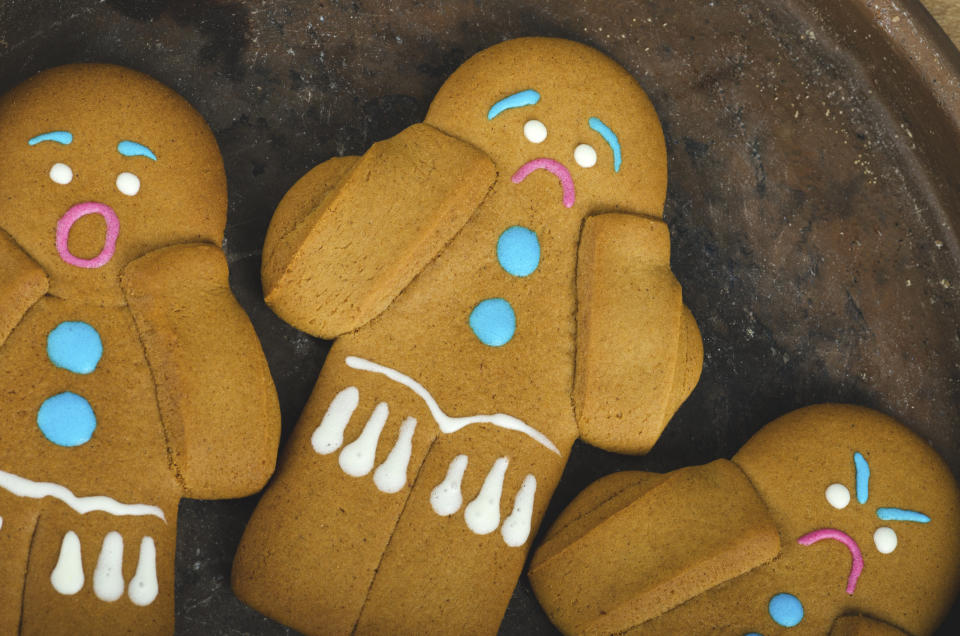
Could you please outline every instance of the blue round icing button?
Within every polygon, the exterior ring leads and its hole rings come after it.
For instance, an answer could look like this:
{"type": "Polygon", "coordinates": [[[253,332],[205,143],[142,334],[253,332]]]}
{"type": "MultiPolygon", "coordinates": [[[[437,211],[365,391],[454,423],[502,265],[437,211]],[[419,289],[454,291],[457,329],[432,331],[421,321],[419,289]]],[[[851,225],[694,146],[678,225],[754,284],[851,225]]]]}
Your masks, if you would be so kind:
{"type": "Polygon", "coordinates": [[[37,419],[38,426],[45,437],[50,441],[60,446],[69,447],[79,446],[89,441],[96,427],[96,419],[93,409],[86,399],[71,392],[65,392],[53,396],[45,400],[38,410],[37,419]]]}
{"type": "Polygon", "coordinates": [[[489,346],[498,347],[504,345],[512,339],[516,329],[516,320],[514,311],[509,302],[501,298],[492,298],[481,301],[472,311],[469,318],[469,324],[474,333],[481,342],[489,346]]]}
{"type": "Polygon", "coordinates": [[[78,374],[88,374],[94,371],[101,358],[103,351],[102,343],[98,331],[93,327],[85,322],[73,321],[67,321],[61,323],[48,334],[47,341],[47,354],[52,363],[56,366],[78,374]]]}
{"type": "Polygon", "coordinates": [[[800,623],[804,614],[803,606],[797,597],[786,593],[780,593],[771,598],[768,609],[771,617],[777,624],[786,627],[793,627],[800,623]]]}
{"type": "Polygon", "coordinates": [[[498,239],[497,248],[498,261],[505,271],[516,277],[524,277],[533,273],[538,268],[540,257],[540,246],[536,233],[528,228],[520,226],[512,226],[503,232],[498,239]]]}

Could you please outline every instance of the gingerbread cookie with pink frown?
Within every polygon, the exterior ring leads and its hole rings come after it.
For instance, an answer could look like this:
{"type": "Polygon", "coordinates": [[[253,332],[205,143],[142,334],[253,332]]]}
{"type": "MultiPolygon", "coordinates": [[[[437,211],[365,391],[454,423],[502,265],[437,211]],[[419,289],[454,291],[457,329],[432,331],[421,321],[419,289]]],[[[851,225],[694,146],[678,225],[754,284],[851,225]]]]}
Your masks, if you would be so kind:
{"type": "Polygon", "coordinates": [[[631,471],[611,474],[590,485],[562,512],[533,556],[529,574],[536,596],[553,622],[566,634],[732,634],[740,636],[790,633],[838,636],[932,634],[950,608],[960,586],[960,492],[948,467],[923,439],[889,417],[863,407],[827,404],[796,410],[761,428],[733,458],[662,474],[631,471]]]}
{"type": "Polygon", "coordinates": [[[670,268],[669,233],[661,218],[666,188],[665,146],[659,122],[650,102],[630,73],[593,48],[565,40],[530,38],[507,41],[474,55],[444,83],[423,122],[371,147],[363,156],[331,159],[304,176],[281,201],[267,234],[262,276],[267,302],[284,320],[316,336],[336,339],[279,467],[246,530],[234,564],[233,587],[240,598],[267,615],[307,633],[495,633],[523,567],[526,552],[576,439],[623,453],[645,453],[698,380],[702,359],[700,335],[670,268]]]}
{"type": "Polygon", "coordinates": [[[0,634],[171,634],[174,626],[174,561],[179,498],[217,498],[245,496],[260,489],[274,469],[279,433],[279,409],[269,370],[252,325],[229,289],[226,258],[220,248],[227,214],[225,174],[216,141],[200,115],[173,91],[141,73],[111,65],[83,64],[50,69],[19,85],[0,100],[0,366],[0,564],[0,634]]]}

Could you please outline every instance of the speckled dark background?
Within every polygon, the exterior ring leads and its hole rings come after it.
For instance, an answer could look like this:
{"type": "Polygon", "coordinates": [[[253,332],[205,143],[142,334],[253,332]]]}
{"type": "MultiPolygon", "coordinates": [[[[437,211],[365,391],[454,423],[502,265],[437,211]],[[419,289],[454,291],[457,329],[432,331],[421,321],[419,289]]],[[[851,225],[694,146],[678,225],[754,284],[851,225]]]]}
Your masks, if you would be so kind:
{"type": "MultiPolygon", "coordinates": [[[[810,403],[844,400],[890,413],[927,438],[960,475],[960,251],[950,214],[960,211],[960,161],[957,102],[943,97],[957,88],[957,56],[914,1],[831,0],[587,2],[507,0],[392,2],[241,1],[219,2],[1,0],[0,5],[0,90],[4,91],[43,68],[75,61],[111,61],[145,71],[185,95],[209,121],[222,148],[231,191],[226,243],[232,286],[259,331],[279,390],[286,433],[293,426],[321,366],[327,345],[283,324],[262,302],[258,273],[261,245],[272,212],[284,192],[307,170],[331,156],[356,153],[422,119],[439,84],[471,54],[503,39],[524,35],[563,36],[596,46],[624,65],[645,87],[664,122],[671,180],[665,217],[672,230],[674,269],[704,335],[705,363],[701,382],[649,456],[628,459],[578,444],[548,513],[547,524],[582,488],[603,474],[625,468],[666,470],[732,455],[755,430],[782,413],[810,403]],[[911,65],[933,59],[925,75],[911,65]]],[[[241,604],[228,589],[231,558],[256,498],[220,502],[183,501],[177,558],[177,634],[292,634],[241,604]]],[[[503,634],[554,634],[523,578],[503,622],[503,634]]],[[[955,610],[943,634],[960,631],[960,614],[955,610]]]]}

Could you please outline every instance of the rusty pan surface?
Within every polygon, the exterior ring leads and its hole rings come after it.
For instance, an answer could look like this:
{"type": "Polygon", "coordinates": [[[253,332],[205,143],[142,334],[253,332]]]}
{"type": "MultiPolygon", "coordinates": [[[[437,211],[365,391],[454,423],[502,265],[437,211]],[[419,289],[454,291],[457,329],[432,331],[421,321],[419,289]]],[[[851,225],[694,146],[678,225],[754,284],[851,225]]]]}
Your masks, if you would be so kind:
{"type": "MultiPolygon", "coordinates": [[[[957,231],[960,197],[960,55],[916,0],[655,0],[644,2],[489,0],[446,2],[323,2],[300,0],[214,2],[5,0],[0,6],[0,90],[5,91],[41,69],[78,60],[113,62],[148,72],[188,98],[213,126],[226,162],[230,199],[226,244],[233,289],[256,324],[278,385],[286,434],[291,430],[316,377],[329,344],[301,334],[278,319],[262,302],[259,279],[260,248],[271,214],[284,192],[311,167],[335,155],[354,154],[422,119],[437,88],[470,54],[504,39],[524,35],[561,36],[598,47],[629,69],[648,92],[663,122],[669,154],[670,185],[665,217],[672,231],[674,269],[703,332],[706,358],[701,382],[648,457],[624,458],[578,443],[545,521],[545,527],[579,491],[601,475],[620,469],[668,470],[732,455],[761,425],[794,408],[823,401],[853,402],[889,413],[923,435],[960,475],[960,252],[957,231]]],[[[231,558],[257,498],[219,502],[185,501],[181,507],[176,580],[177,634],[293,634],[241,604],[228,589],[231,558]]],[[[555,634],[523,578],[503,621],[502,634],[555,634]]],[[[960,632],[960,610],[955,609],[942,633],[960,632]]]]}

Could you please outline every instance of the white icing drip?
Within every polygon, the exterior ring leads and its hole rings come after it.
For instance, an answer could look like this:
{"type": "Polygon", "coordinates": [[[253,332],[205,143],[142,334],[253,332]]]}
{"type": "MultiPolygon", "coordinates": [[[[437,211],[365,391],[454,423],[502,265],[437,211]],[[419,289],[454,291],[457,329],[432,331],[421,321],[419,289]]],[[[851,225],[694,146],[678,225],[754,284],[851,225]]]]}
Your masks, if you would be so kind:
{"type": "Polygon", "coordinates": [[[46,482],[37,482],[0,470],[0,487],[17,496],[36,499],[41,499],[48,496],[58,499],[80,514],[84,514],[94,511],[105,512],[114,516],[154,516],[166,522],[163,511],[159,507],[143,504],[124,504],[106,496],[96,496],[78,497],[67,488],[58,484],[46,482]]]}
{"type": "Polygon", "coordinates": [[[344,431],[359,402],[359,392],[357,388],[351,386],[342,390],[333,398],[320,424],[312,434],[311,443],[314,450],[319,454],[326,455],[338,450],[343,442],[344,431]]]}
{"type": "Polygon", "coordinates": [[[543,434],[519,419],[506,414],[478,415],[462,417],[452,417],[443,412],[431,394],[420,384],[411,378],[395,370],[364,359],[353,356],[348,356],[345,361],[347,365],[352,368],[381,374],[394,381],[406,386],[423,399],[442,432],[448,434],[455,432],[471,424],[488,423],[498,427],[523,433],[527,435],[550,450],[559,455],[559,451],[553,443],[543,434]]]}
{"type": "Polygon", "coordinates": [[[378,489],[385,493],[397,493],[407,484],[407,472],[412,450],[412,439],[417,422],[415,418],[407,417],[402,423],[400,427],[397,441],[386,459],[377,469],[374,473],[373,480],[378,489]]]}
{"type": "Polygon", "coordinates": [[[141,540],[140,550],[137,568],[134,576],[131,580],[128,587],[128,596],[135,605],[143,607],[151,604],[157,596],[159,589],[156,570],[156,548],[153,538],[148,536],[141,540]]]}
{"type": "Polygon", "coordinates": [[[463,499],[461,491],[462,479],[468,464],[468,456],[459,454],[450,461],[445,479],[431,491],[430,503],[435,513],[441,516],[449,516],[454,514],[460,509],[463,499]]]}
{"type": "Polygon", "coordinates": [[[466,506],[464,516],[466,524],[475,534],[484,535],[494,531],[500,524],[500,503],[504,478],[509,461],[505,456],[497,459],[487,475],[480,491],[476,498],[466,506]]]}
{"type": "Polygon", "coordinates": [[[380,402],[375,408],[359,437],[340,452],[339,463],[343,471],[349,475],[356,477],[361,477],[366,475],[372,470],[375,459],[376,449],[378,442],[389,413],[389,409],[386,403],[380,402]]]}
{"type": "Polygon", "coordinates": [[[532,474],[528,474],[525,478],[515,497],[513,511],[504,521],[501,529],[501,533],[506,544],[511,547],[518,547],[523,545],[529,536],[536,488],[536,479],[532,474]]]}
{"type": "Polygon", "coordinates": [[[105,536],[93,575],[93,587],[95,595],[101,600],[107,602],[114,602],[123,596],[125,586],[122,571],[123,553],[123,538],[117,531],[111,531],[105,536]]]}
{"type": "Polygon", "coordinates": [[[59,593],[63,595],[73,595],[81,590],[85,582],[85,578],[82,565],[81,544],[77,534],[72,531],[67,531],[63,537],[57,563],[50,576],[52,587],[59,593]]]}

